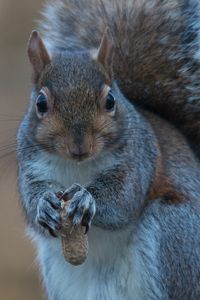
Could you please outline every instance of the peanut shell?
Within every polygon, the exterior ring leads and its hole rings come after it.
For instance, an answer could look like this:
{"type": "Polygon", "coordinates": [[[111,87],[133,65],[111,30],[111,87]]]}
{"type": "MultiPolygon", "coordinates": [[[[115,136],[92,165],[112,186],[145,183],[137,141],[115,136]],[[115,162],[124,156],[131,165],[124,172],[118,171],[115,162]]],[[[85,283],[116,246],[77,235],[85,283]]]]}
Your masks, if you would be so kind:
{"type": "Polygon", "coordinates": [[[71,220],[69,217],[64,223],[64,213],[66,210],[68,204],[69,203],[63,200],[62,199],[61,206],[62,208],[61,213],[61,217],[63,221],[61,231],[61,237],[63,253],[65,260],[71,264],[76,266],[81,264],[86,260],[88,252],[88,240],[87,236],[84,232],[84,227],[80,225],[74,226],[73,225],[71,220]]]}

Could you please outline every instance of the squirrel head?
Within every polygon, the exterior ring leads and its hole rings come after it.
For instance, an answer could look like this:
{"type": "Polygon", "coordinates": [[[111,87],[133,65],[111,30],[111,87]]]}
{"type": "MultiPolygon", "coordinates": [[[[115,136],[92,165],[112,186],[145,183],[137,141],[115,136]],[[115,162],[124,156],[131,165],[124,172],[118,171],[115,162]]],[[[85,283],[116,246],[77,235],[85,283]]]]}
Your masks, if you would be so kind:
{"type": "Polygon", "coordinates": [[[103,151],[114,147],[121,135],[124,110],[119,92],[113,83],[112,64],[114,51],[112,40],[107,29],[104,34],[98,50],[94,51],[64,51],[56,53],[51,57],[38,33],[33,30],[28,45],[28,55],[33,68],[33,90],[29,112],[33,138],[43,147],[48,151],[54,153],[79,161],[95,157],[103,151]]]}

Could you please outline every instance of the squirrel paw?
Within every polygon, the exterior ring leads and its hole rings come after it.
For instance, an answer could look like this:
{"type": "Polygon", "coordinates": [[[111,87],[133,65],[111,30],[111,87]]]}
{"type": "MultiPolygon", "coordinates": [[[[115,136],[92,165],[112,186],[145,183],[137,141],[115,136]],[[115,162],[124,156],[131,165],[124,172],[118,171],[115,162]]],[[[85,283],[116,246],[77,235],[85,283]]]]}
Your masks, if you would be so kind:
{"type": "Polygon", "coordinates": [[[91,222],[95,214],[96,210],[95,201],[92,195],[84,188],[78,184],[75,184],[65,191],[62,198],[68,201],[69,199],[70,203],[66,211],[65,217],[63,218],[67,219],[68,217],[72,217],[72,221],[73,225],[76,225],[81,224],[81,225],[86,227],[86,234],[91,226],[91,222]]]}
{"type": "Polygon", "coordinates": [[[60,230],[61,226],[61,215],[60,217],[61,202],[57,196],[54,193],[50,192],[45,192],[38,202],[37,211],[36,222],[40,225],[45,229],[47,229],[52,236],[57,237],[58,235],[58,231],[60,230]]]}

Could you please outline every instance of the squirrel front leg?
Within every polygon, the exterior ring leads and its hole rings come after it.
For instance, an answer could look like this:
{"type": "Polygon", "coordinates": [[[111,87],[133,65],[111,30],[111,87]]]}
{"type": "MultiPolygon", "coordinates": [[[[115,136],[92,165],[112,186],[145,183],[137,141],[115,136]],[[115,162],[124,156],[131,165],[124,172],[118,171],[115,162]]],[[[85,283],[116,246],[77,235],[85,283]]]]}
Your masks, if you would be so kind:
{"type": "Polygon", "coordinates": [[[29,177],[27,173],[23,179],[24,185],[21,181],[21,190],[22,188],[21,194],[23,195],[22,202],[28,224],[32,228],[38,232],[46,235],[50,235],[54,237],[58,236],[58,231],[60,230],[61,222],[60,212],[61,206],[61,202],[57,196],[56,197],[56,192],[63,190],[63,186],[56,182],[37,181],[34,179],[33,181],[28,179],[29,177]]]}
{"type": "Polygon", "coordinates": [[[80,224],[80,223],[88,228],[90,227],[93,218],[93,225],[106,229],[112,229],[110,230],[120,229],[132,222],[137,216],[141,210],[144,199],[145,198],[142,192],[138,193],[138,182],[136,182],[128,169],[123,166],[116,166],[116,167],[108,170],[102,173],[98,176],[89,184],[85,187],[76,184],[65,191],[65,195],[70,199],[70,203],[66,213],[66,217],[71,216],[75,225],[80,224]]]}

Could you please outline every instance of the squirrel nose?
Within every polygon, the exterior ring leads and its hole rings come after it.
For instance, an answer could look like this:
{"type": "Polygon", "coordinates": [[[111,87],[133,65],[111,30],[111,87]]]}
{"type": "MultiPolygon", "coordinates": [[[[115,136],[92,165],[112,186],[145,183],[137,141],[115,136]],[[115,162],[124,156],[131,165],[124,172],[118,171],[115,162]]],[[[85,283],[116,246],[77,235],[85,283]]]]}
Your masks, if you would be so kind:
{"type": "Polygon", "coordinates": [[[77,158],[77,159],[81,158],[80,159],[89,155],[90,152],[89,147],[88,147],[85,145],[78,145],[74,144],[69,147],[69,151],[73,158],[77,158]]]}

